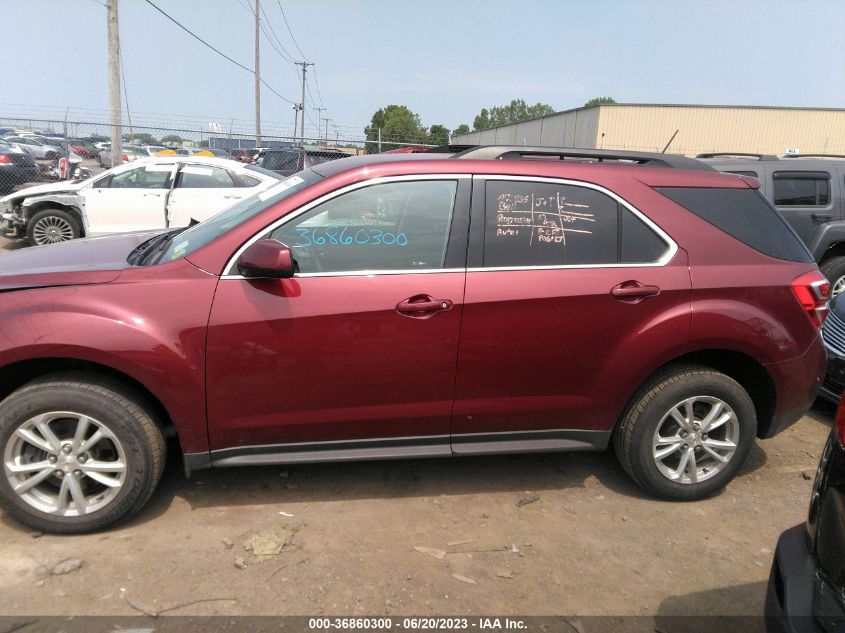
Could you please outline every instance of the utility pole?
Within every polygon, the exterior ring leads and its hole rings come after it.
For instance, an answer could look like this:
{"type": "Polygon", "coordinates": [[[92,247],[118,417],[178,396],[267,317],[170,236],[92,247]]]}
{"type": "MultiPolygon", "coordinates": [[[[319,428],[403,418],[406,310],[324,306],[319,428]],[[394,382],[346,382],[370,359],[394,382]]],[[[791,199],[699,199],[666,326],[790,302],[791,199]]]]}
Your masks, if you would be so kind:
{"type": "Polygon", "coordinates": [[[122,164],[122,148],[120,74],[119,43],[118,0],[107,0],[108,61],[109,67],[109,95],[112,126],[111,137],[111,166],[122,164]]]}
{"type": "MultiPolygon", "coordinates": [[[[313,109],[317,112],[318,138],[321,134],[322,128],[322,123],[323,117],[321,116],[321,112],[327,109],[324,107],[314,107],[313,109]]],[[[326,140],[327,143],[327,137],[326,140]]]]}
{"type": "Polygon", "coordinates": [[[308,65],[313,67],[314,63],[303,61],[295,64],[302,67],[302,98],[301,102],[302,116],[300,122],[300,133],[302,146],[304,144],[304,123],[306,111],[306,102],[305,98],[306,84],[306,74],[308,65]]]}
{"type": "Polygon", "coordinates": [[[260,106],[260,52],[259,47],[260,39],[259,35],[260,23],[259,19],[260,13],[260,0],[255,0],[255,62],[254,66],[255,84],[255,109],[256,147],[261,147],[261,141],[260,106]]]}
{"type": "Polygon", "coordinates": [[[327,118],[325,118],[326,125],[325,132],[326,143],[328,146],[329,142],[329,134],[328,129],[330,120],[331,121],[333,121],[333,119],[327,118]]]}
{"type": "Polygon", "coordinates": [[[299,111],[302,110],[302,104],[296,103],[291,106],[295,112],[295,119],[293,128],[293,132],[291,136],[292,143],[296,136],[296,131],[298,124],[299,111]]]}

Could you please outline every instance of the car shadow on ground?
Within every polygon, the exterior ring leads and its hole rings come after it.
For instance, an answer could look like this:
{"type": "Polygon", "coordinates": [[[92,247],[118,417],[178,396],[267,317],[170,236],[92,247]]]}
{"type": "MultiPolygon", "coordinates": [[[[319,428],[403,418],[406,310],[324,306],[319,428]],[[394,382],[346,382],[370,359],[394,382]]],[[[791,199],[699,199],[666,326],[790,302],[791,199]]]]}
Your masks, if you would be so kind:
{"type": "Polygon", "coordinates": [[[767,582],[759,582],[670,596],[659,605],[654,621],[654,631],[679,631],[685,633],[712,633],[716,631],[723,633],[762,633],[766,630],[763,614],[767,582]],[[753,607],[755,614],[749,614],[749,606],[753,607]]]}
{"type": "MultiPolygon", "coordinates": [[[[165,512],[176,497],[188,502],[193,509],[286,503],[345,501],[368,499],[453,496],[493,493],[535,494],[550,490],[585,489],[591,478],[595,480],[597,495],[604,488],[623,496],[654,501],[623,470],[612,451],[483,456],[467,456],[447,458],[311,464],[288,466],[241,467],[205,470],[193,473],[191,479],[185,479],[180,456],[171,449],[171,458],[158,489],[148,505],[132,523],[144,523],[165,512]]],[[[755,444],[739,476],[749,475],[767,462],[765,451],[755,444]]]]}

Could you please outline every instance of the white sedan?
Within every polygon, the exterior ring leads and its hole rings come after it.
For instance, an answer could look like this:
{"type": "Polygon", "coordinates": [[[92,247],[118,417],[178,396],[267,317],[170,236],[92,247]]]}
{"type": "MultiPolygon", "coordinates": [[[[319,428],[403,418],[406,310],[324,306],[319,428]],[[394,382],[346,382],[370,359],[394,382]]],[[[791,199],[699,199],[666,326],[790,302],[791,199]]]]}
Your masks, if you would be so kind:
{"type": "Polygon", "coordinates": [[[9,205],[9,211],[1,216],[7,223],[6,234],[11,237],[26,237],[31,245],[44,245],[89,236],[187,226],[193,220],[202,221],[245,198],[264,190],[280,181],[279,175],[261,168],[226,159],[197,156],[167,156],[141,159],[111,169],[86,180],[78,182],[65,181],[26,188],[0,199],[9,205]]]}

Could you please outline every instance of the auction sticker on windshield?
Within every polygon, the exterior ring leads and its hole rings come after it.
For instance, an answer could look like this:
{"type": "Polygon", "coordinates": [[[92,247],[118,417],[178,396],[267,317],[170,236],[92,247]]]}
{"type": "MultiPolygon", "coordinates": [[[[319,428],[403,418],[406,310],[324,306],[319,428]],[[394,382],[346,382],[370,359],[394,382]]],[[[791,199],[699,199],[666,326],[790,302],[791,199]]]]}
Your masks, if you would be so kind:
{"type": "Polygon", "coordinates": [[[299,176],[291,176],[285,180],[267,189],[259,194],[258,196],[263,202],[290,188],[305,181],[299,176]]]}

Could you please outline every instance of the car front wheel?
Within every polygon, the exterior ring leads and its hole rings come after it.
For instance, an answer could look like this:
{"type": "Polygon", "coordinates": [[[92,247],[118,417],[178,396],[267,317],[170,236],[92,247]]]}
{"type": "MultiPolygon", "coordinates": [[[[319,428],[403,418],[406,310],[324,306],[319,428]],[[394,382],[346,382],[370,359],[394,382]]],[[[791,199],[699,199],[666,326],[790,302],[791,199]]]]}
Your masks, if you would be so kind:
{"type": "Polygon", "coordinates": [[[0,479],[0,503],[7,512],[25,524],[41,531],[57,533],[82,533],[104,528],[134,515],[149,499],[162,473],[165,455],[165,443],[160,429],[140,398],[120,385],[88,375],[66,374],[37,380],[17,390],[0,403],[0,454],[3,460],[3,475],[0,479]]]}
{"type": "Polygon", "coordinates": [[[684,366],[670,369],[658,375],[642,388],[628,409],[614,435],[615,450],[623,467],[642,488],[656,496],[679,500],[694,500],[706,497],[720,490],[732,480],[744,462],[756,436],[756,412],[750,397],[741,385],[723,373],[702,366],[684,366]]]}
{"type": "Polygon", "coordinates": [[[79,238],[81,234],[79,223],[75,217],[66,211],[59,209],[45,209],[34,214],[27,224],[27,237],[30,245],[47,245],[79,238]]]}

